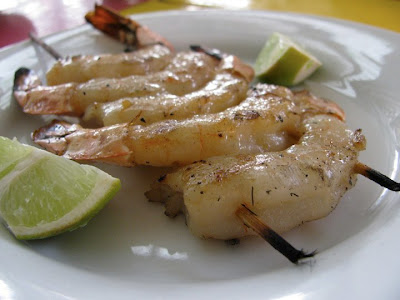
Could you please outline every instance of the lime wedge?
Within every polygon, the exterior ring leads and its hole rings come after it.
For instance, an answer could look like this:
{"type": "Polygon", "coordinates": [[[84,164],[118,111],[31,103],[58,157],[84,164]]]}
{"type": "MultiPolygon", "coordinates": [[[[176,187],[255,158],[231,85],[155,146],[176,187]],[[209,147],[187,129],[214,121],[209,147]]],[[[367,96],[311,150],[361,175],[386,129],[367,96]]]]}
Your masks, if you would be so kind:
{"type": "Polygon", "coordinates": [[[317,68],[321,66],[321,62],[316,58],[298,45],[294,43],[291,39],[279,33],[273,33],[267,41],[257,57],[254,67],[256,75],[261,81],[274,84],[290,86],[295,85],[301,82],[311,75],[317,68]]]}
{"type": "Polygon", "coordinates": [[[28,145],[24,145],[15,140],[11,140],[0,136],[0,216],[6,223],[12,233],[19,239],[35,239],[48,237],[83,226],[113,197],[120,187],[120,180],[115,178],[99,169],[88,165],[82,165],[28,145]]]}

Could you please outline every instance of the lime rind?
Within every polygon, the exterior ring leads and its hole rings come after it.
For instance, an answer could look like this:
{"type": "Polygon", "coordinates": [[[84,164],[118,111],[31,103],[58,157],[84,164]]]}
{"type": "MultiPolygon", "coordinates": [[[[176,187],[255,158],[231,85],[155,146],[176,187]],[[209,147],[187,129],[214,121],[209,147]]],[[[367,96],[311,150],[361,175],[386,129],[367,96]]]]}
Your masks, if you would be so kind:
{"type": "Polygon", "coordinates": [[[32,153],[32,149],[28,147],[22,146],[19,142],[5,138],[0,136],[0,179],[13,170],[19,162],[32,153]]]}
{"type": "Polygon", "coordinates": [[[59,157],[55,157],[43,151],[34,151],[30,158],[17,165],[13,172],[4,177],[0,185],[2,187],[0,208],[3,213],[3,217],[7,220],[8,224],[18,225],[35,226],[41,223],[49,223],[62,217],[66,212],[71,210],[82,201],[88,197],[94,187],[96,181],[97,173],[93,172],[89,172],[88,168],[84,168],[80,165],[59,157]]]}
{"type": "Polygon", "coordinates": [[[307,78],[317,69],[321,66],[321,62],[315,57],[300,47],[287,37],[279,33],[273,33],[260,52],[255,62],[254,69],[256,75],[261,81],[274,84],[290,86],[298,84],[307,78]]]}
{"type": "Polygon", "coordinates": [[[307,78],[311,76],[322,64],[318,59],[314,58],[310,60],[309,60],[305,63],[297,74],[293,81],[293,84],[297,84],[303,81],[307,78]]]}
{"type": "Polygon", "coordinates": [[[9,225],[9,227],[17,239],[29,240],[30,239],[41,239],[60,234],[68,231],[72,231],[76,229],[84,226],[113,198],[120,188],[121,186],[120,180],[110,177],[114,180],[111,180],[104,178],[106,180],[99,180],[93,189],[94,193],[88,196],[90,200],[82,202],[73,210],[69,212],[59,219],[48,223],[36,225],[35,227],[29,227],[20,225],[16,226],[9,225]]]}
{"type": "Polygon", "coordinates": [[[3,176],[0,180],[0,215],[7,224],[11,232],[19,239],[35,239],[48,237],[83,226],[104,207],[120,188],[120,180],[92,166],[82,165],[50,153],[0,136],[0,164],[3,176]]]}

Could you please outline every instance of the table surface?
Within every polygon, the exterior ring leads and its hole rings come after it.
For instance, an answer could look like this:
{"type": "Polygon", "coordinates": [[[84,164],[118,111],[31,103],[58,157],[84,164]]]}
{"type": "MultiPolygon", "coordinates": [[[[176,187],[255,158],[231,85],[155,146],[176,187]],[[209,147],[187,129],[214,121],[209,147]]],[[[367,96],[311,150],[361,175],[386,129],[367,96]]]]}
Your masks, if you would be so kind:
{"type": "Polygon", "coordinates": [[[164,10],[181,9],[194,10],[208,8],[231,9],[251,9],[293,12],[330,17],[354,21],[395,31],[400,33],[400,0],[394,0],[293,0],[289,1],[275,0],[105,0],[101,1],[91,0],[71,0],[67,1],[53,0],[13,0],[13,1],[0,1],[0,48],[22,41],[28,38],[29,31],[41,37],[63,30],[72,28],[85,23],[84,17],[85,13],[93,9],[95,3],[100,3],[108,6],[126,15],[164,10]]]}

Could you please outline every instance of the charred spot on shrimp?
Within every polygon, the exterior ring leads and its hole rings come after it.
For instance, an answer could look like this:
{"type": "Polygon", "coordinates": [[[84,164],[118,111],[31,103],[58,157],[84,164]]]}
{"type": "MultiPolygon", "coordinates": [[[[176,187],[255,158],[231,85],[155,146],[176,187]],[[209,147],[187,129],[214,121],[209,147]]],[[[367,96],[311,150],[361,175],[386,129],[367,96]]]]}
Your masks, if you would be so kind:
{"type": "Polygon", "coordinates": [[[250,110],[248,111],[244,111],[235,113],[234,118],[234,120],[254,120],[260,117],[260,113],[254,110],[250,110]]]}
{"type": "Polygon", "coordinates": [[[165,174],[161,176],[156,180],[161,183],[163,181],[164,181],[167,175],[165,174]]]}

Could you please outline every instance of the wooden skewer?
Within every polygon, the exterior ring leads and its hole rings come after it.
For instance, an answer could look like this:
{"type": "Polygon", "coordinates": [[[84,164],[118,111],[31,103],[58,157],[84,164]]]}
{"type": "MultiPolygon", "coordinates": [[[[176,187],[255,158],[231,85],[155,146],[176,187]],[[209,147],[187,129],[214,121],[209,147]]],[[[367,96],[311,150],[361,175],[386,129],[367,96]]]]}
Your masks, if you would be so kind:
{"type": "Polygon", "coordinates": [[[396,182],[385,175],[371,168],[366,165],[359,162],[355,165],[355,167],[354,172],[364,176],[369,179],[386,188],[393,191],[400,191],[400,183],[396,182]]]}
{"type": "Polygon", "coordinates": [[[53,48],[47,44],[42,40],[36,36],[32,33],[29,33],[29,35],[32,41],[41,47],[46,51],[53,57],[57,60],[62,59],[62,56],[53,48]]]}
{"type": "Polygon", "coordinates": [[[273,247],[287,258],[293,263],[297,264],[301,259],[312,257],[315,255],[316,251],[310,253],[306,253],[301,250],[296,249],[281,236],[273,230],[267,225],[259,219],[260,218],[243,203],[236,211],[236,215],[241,219],[246,226],[252,229],[261,237],[273,247]]]}
{"type": "Polygon", "coordinates": [[[199,45],[190,45],[190,49],[193,51],[198,52],[202,52],[220,61],[221,60],[223,59],[222,55],[220,51],[216,49],[208,49],[203,47],[199,45]]]}

